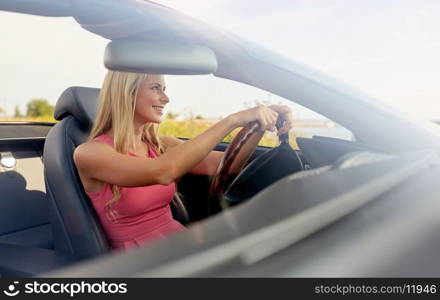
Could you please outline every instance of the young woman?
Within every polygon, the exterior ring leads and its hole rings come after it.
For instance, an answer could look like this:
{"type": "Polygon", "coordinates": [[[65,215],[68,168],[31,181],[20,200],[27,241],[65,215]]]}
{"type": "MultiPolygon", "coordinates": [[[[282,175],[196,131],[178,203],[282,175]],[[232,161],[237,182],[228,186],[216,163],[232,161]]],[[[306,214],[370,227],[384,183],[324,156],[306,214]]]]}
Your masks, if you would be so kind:
{"type": "Polygon", "coordinates": [[[163,76],[109,71],[102,86],[97,116],[88,141],[77,148],[74,153],[74,159],[82,183],[96,210],[110,243],[112,249],[129,249],[184,229],[183,225],[173,219],[169,204],[176,192],[175,180],[188,173],[211,175],[216,171],[224,152],[213,151],[214,147],[233,130],[255,120],[259,122],[259,131],[253,135],[243,147],[231,169],[231,173],[236,173],[247,160],[254,150],[265,130],[274,131],[278,114],[284,114],[287,121],[278,134],[286,133],[291,127],[291,110],[285,106],[259,106],[232,114],[218,122],[198,136],[185,142],[173,137],[158,135],[158,125],[161,121],[164,107],[168,104],[169,100],[165,93],[165,84],[163,76]]]}

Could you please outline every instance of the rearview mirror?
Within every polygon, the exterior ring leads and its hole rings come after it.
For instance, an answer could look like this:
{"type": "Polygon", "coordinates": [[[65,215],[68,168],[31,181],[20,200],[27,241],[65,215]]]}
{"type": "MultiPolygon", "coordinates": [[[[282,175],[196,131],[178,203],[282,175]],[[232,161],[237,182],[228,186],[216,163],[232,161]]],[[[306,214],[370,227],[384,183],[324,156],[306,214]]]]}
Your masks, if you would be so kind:
{"type": "Polygon", "coordinates": [[[126,40],[115,40],[110,42],[105,49],[104,60],[105,67],[110,70],[140,73],[155,74],[186,75],[210,74],[215,72],[217,68],[217,61],[215,53],[210,49],[204,46],[187,44],[167,41],[145,40],[126,40]]]}

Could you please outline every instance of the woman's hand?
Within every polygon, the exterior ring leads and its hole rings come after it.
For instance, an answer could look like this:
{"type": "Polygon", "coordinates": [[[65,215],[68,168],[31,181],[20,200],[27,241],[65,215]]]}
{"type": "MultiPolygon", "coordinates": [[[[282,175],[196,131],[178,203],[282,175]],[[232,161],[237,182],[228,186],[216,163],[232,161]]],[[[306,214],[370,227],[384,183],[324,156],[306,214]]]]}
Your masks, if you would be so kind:
{"type": "Polygon", "coordinates": [[[287,133],[291,129],[293,125],[293,121],[292,112],[290,108],[288,106],[284,105],[270,105],[269,108],[275,111],[280,115],[283,117],[284,121],[283,127],[279,129],[277,133],[278,136],[287,133]]]}
{"type": "Polygon", "coordinates": [[[259,125],[259,130],[262,131],[268,130],[271,131],[275,131],[277,127],[275,127],[278,116],[278,112],[274,109],[272,109],[266,106],[260,105],[253,108],[248,109],[235,113],[229,116],[234,120],[234,124],[238,127],[244,127],[249,123],[253,121],[258,121],[259,125]]]}

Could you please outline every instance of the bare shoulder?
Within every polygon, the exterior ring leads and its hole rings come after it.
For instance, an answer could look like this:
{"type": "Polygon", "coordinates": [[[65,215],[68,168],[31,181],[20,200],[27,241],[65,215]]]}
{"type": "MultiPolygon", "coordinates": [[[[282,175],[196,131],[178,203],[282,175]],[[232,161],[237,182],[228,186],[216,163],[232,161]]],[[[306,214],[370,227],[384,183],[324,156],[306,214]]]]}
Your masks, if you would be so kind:
{"type": "Polygon", "coordinates": [[[164,143],[167,148],[171,148],[180,144],[184,143],[185,142],[177,138],[169,136],[160,136],[161,141],[164,143]]]}
{"type": "Polygon", "coordinates": [[[82,169],[86,168],[89,164],[94,162],[97,158],[101,158],[112,154],[112,152],[115,152],[113,148],[106,144],[101,142],[95,141],[89,141],[78,146],[75,150],[73,155],[74,161],[77,167],[82,169]]]}

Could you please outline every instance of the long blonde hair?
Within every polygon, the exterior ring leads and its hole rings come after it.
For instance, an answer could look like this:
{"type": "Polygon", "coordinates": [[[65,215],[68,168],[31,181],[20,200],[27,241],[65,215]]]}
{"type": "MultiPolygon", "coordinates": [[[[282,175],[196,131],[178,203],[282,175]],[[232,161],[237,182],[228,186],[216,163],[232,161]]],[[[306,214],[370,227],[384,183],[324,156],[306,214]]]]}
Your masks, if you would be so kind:
{"type": "MultiPolygon", "coordinates": [[[[138,91],[141,83],[147,78],[148,74],[112,71],[108,71],[105,77],[99,96],[99,104],[97,112],[97,116],[90,133],[89,141],[106,132],[112,129],[114,148],[117,152],[124,154],[131,148],[135,150],[135,139],[133,122],[138,91]]],[[[165,145],[161,141],[158,134],[159,124],[147,123],[142,130],[142,141],[152,147],[160,155],[166,151],[165,145]]],[[[105,206],[107,216],[115,221],[117,213],[112,207],[121,197],[121,187],[116,185],[111,185],[113,197],[105,206]]],[[[178,205],[183,205],[177,192],[173,200],[179,202],[178,205]]]]}

